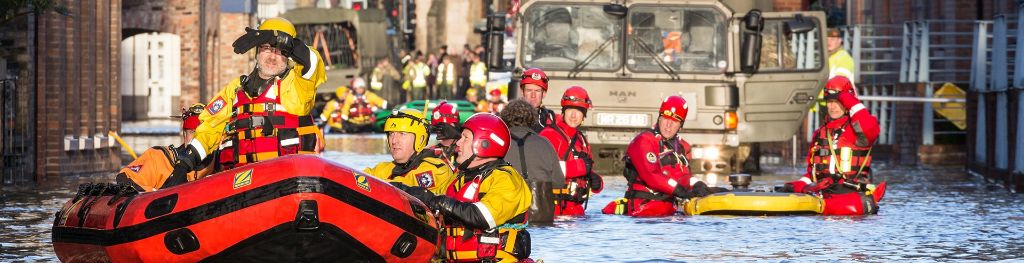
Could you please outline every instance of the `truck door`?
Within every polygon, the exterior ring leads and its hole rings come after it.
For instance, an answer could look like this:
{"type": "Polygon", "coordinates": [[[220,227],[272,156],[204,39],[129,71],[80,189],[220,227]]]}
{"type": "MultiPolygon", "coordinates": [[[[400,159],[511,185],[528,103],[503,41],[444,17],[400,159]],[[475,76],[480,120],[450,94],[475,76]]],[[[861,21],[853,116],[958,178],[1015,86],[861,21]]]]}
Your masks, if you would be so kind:
{"type": "MultiPolygon", "coordinates": [[[[813,99],[827,80],[827,54],[824,33],[825,18],[822,12],[764,12],[764,27],[760,33],[762,40],[758,70],[752,75],[737,73],[737,85],[739,89],[739,102],[737,131],[741,142],[763,142],[782,141],[790,139],[798,129],[803,118],[813,104],[813,99]],[[802,33],[790,32],[794,21],[802,21],[810,30],[802,33]]],[[[737,48],[736,64],[739,65],[739,48],[737,48]]],[[[745,26],[740,18],[738,24],[741,29],[745,26]]],[[[742,46],[742,40],[737,40],[738,45],[742,46]]]]}

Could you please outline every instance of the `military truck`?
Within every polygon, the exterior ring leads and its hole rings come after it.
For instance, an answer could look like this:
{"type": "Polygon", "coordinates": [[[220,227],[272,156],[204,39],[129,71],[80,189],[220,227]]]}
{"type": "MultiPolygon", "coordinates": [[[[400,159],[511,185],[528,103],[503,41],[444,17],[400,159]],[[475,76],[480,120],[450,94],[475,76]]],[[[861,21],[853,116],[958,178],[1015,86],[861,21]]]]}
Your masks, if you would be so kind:
{"type": "MultiPolygon", "coordinates": [[[[660,102],[669,95],[680,95],[688,101],[689,111],[681,135],[693,145],[691,167],[695,173],[726,173],[739,170],[749,158],[752,143],[789,141],[827,78],[827,70],[824,37],[825,15],[821,12],[773,12],[770,1],[732,0],[690,0],[684,1],[642,0],[620,1],[596,0],[571,2],[540,0],[525,1],[511,20],[489,21],[497,31],[506,23],[514,23],[515,61],[487,60],[492,67],[521,70],[536,67],[547,71],[550,88],[542,104],[558,112],[561,93],[571,85],[580,85],[588,90],[594,105],[583,123],[600,171],[616,173],[622,171],[624,147],[640,132],[656,124],[660,102]]],[[[504,41],[500,33],[491,43],[504,41]]]]}
{"type": "Polygon", "coordinates": [[[327,81],[317,88],[317,101],[314,110],[314,114],[318,114],[325,104],[333,95],[339,86],[348,86],[353,77],[369,75],[380,59],[389,59],[391,55],[390,41],[387,34],[388,24],[385,12],[379,9],[369,9],[357,10],[338,8],[297,8],[286,12],[280,16],[287,19],[295,25],[299,37],[317,50],[325,60],[327,81]]]}

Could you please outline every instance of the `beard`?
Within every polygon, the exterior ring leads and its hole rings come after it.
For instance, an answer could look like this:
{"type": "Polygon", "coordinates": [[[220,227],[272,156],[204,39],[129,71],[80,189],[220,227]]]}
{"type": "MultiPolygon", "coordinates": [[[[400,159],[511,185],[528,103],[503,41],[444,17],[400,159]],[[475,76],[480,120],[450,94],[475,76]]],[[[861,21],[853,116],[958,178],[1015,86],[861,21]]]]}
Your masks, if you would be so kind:
{"type": "Polygon", "coordinates": [[[273,63],[267,63],[259,62],[257,65],[258,70],[261,77],[271,78],[275,76],[278,76],[284,73],[287,68],[287,59],[283,62],[276,65],[269,65],[273,63]]]}

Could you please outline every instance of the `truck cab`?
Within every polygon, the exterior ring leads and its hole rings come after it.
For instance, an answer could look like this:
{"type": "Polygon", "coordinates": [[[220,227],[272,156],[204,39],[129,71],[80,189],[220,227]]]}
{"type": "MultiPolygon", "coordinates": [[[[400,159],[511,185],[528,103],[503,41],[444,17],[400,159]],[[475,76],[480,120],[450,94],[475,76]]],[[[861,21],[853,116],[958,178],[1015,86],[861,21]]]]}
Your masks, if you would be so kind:
{"type": "Polygon", "coordinates": [[[769,6],[753,1],[690,0],[686,1],[631,0],[623,4],[602,0],[568,1],[524,1],[508,23],[514,23],[515,57],[509,62],[516,71],[534,67],[543,69],[549,76],[549,89],[543,102],[545,107],[560,112],[559,99],[566,88],[577,84],[587,89],[594,104],[583,124],[597,161],[597,171],[622,172],[624,149],[638,133],[656,124],[660,102],[669,95],[679,95],[686,99],[690,108],[681,136],[693,146],[691,170],[696,173],[726,173],[738,170],[749,157],[751,143],[788,141],[795,134],[827,77],[824,12],[773,12],[769,6]]]}

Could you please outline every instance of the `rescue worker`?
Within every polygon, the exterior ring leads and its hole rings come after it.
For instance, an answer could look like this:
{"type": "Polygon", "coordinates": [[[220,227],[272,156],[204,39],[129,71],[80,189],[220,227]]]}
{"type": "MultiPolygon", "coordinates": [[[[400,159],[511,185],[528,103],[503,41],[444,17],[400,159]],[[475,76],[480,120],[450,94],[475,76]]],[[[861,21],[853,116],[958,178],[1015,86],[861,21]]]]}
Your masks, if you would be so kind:
{"type": "Polygon", "coordinates": [[[431,148],[434,157],[441,159],[447,164],[452,171],[456,170],[454,164],[456,147],[454,147],[455,143],[460,137],[460,117],[459,112],[455,104],[448,103],[447,101],[443,101],[432,110],[430,130],[436,135],[438,144],[431,148]]]}
{"type": "Polygon", "coordinates": [[[546,127],[555,124],[555,114],[553,110],[548,109],[541,104],[544,98],[548,89],[548,78],[544,72],[538,68],[531,68],[524,71],[520,83],[520,95],[535,108],[537,112],[537,122],[533,127],[534,131],[539,132],[546,127]]]}
{"type": "Polygon", "coordinates": [[[388,102],[372,92],[367,90],[365,81],[362,78],[356,77],[351,82],[352,91],[344,97],[339,110],[341,119],[345,122],[345,132],[360,132],[372,130],[373,126],[376,121],[376,111],[387,107],[388,102]]]}
{"type": "Polygon", "coordinates": [[[509,126],[512,143],[509,151],[504,159],[510,163],[524,178],[530,187],[533,196],[533,200],[529,212],[529,223],[552,223],[555,210],[555,193],[551,190],[565,188],[565,178],[560,167],[557,155],[554,148],[549,141],[532,130],[531,126],[536,123],[536,111],[527,101],[520,99],[509,101],[507,108],[501,112],[501,118],[509,126]]]}
{"type": "MultiPolygon", "coordinates": [[[[119,184],[130,185],[140,192],[147,192],[161,189],[172,172],[176,157],[175,146],[155,146],[145,151],[136,159],[120,170],[115,179],[119,184]]],[[[205,104],[195,104],[187,109],[182,108],[182,115],[172,117],[182,121],[180,136],[182,146],[192,140],[195,130],[200,123],[198,115],[204,110],[205,104]]],[[[193,181],[208,175],[213,171],[212,158],[206,158],[200,163],[201,169],[187,174],[186,181],[193,181]]]]}
{"type": "Polygon", "coordinates": [[[393,161],[379,163],[375,167],[364,169],[366,173],[390,182],[400,183],[407,186],[417,186],[425,188],[436,194],[444,194],[446,189],[454,179],[454,175],[443,160],[433,157],[430,151],[425,151],[429,137],[427,122],[421,112],[411,109],[395,110],[385,122],[384,130],[387,136],[388,145],[393,161]]]}
{"type": "Polygon", "coordinates": [[[478,112],[485,112],[495,114],[499,114],[505,107],[505,103],[502,98],[501,89],[496,88],[488,92],[488,100],[479,102],[477,105],[476,110],[478,112]]]}
{"type": "Polygon", "coordinates": [[[555,209],[555,215],[561,215],[580,216],[584,214],[585,206],[592,194],[600,193],[603,188],[603,182],[602,177],[593,171],[594,160],[587,137],[579,130],[588,110],[592,108],[592,103],[586,90],[579,86],[573,86],[565,90],[560,102],[563,111],[555,124],[547,127],[538,134],[549,141],[556,151],[562,173],[563,171],[566,187],[559,189],[555,189],[557,202],[555,209]]]}
{"type": "Polygon", "coordinates": [[[404,69],[407,86],[403,86],[409,92],[409,101],[426,99],[427,79],[430,72],[430,69],[423,60],[423,55],[421,51],[416,51],[414,59],[404,69]]]}
{"type": "Polygon", "coordinates": [[[510,141],[509,130],[503,121],[493,114],[476,113],[463,124],[461,138],[457,141],[459,170],[455,180],[444,195],[435,196],[422,187],[399,187],[422,201],[444,218],[442,229],[443,257],[447,262],[515,262],[530,257],[530,238],[525,228],[527,224],[526,214],[532,200],[529,188],[519,173],[503,160],[509,148],[510,141]]]}
{"type": "Polygon", "coordinates": [[[813,139],[807,157],[807,172],[798,180],[787,183],[783,189],[784,192],[812,193],[823,193],[827,210],[833,196],[864,193],[874,202],[872,207],[861,207],[862,211],[873,212],[884,193],[885,183],[883,182],[876,187],[872,185],[871,160],[870,151],[880,132],[879,123],[857,98],[853,91],[853,86],[850,80],[843,76],[837,76],[826,83],[827,122],[813,133],[813,139]]]}
{"type": "Polygon", "coordinates": [[[336,89],[334,96],[325,104],[320,117],[324,124],[324,133],[336,132],[339,133],[344,132],[344,122],[341,115],[341,107],[343,99],[347,97],[350,92],[347,86],[341,86],[336,89]]]}
{"type": "Polygon", "coordinates": [[[475,53],[469,53],[472,63],[470,67],[469,74],[470,87],[467,91],[467,99],[471,102],[476,103],[480,101],[480,97],[484,94],[485,87],[488,80],[487,71],[487,67],[484,62],[482,62],[479,55],[475,53]]]}
{"type": "Polygon", "coordinates": [[[378,61],[377,65],[372,72],[370,78],[370,90],[382,96],[382,97],[388,101],[393,102],[399,102],[403,101],[399,97],[399,93],[398,88],[394,85],[395,81],[401,79],[401,73],[391,64],[389,60],[385,58],[378,61]]]}
{"type": "Polygon", "coordinates": [[[643,131],[633,139],[626,149],[624,176],[627,180],[627,189],[624,197],[611,202],[601,211],[605,214],[621,214],[646,217],[669,216],[676,212],[676,198],[685,199],[706,196],[712,192],[707,185],[691,174],[689,167],[691,158],[690,153],[691,147],[679,134],[688,112],[687,102],[680,96],[673,95],[666,98],[661,104],[656,126],[652,129],[643,131]]]}
{"type": "Polygon", "coordinates": [[[246,33],[233,42],[234,53],[241,54],[255,48],[257,64],[251,73],[229,82],[210,102],[200,116],[201,123],[197,129],[193,140],[188,144],[178,148],[179,157],[173,177],[196,169],[199,162],[216,149],[220,149],[219,162],[222,168],[227,169],[290,154],[314,154],[322,135],[314,123],[310,112],[313,106],[316,87],[326,81],[324,63],[320,55],[297,38],[295,27],[287,20],[275,17],[266,20],[256,29],[247,28],[246,33]]]}
{"type": "Polygon", "coordinates": [[[446,55],[441,57],[441,61],[437,67],[436,86],[438,93],[437,99],[453,99],[456,93],[456,71],[455,64],[451,62],[451,57],[446,55]]]}

